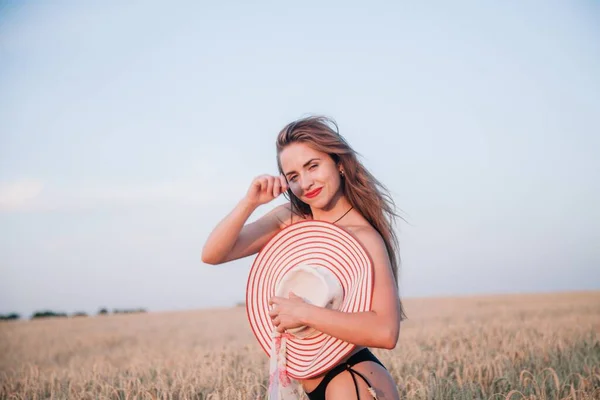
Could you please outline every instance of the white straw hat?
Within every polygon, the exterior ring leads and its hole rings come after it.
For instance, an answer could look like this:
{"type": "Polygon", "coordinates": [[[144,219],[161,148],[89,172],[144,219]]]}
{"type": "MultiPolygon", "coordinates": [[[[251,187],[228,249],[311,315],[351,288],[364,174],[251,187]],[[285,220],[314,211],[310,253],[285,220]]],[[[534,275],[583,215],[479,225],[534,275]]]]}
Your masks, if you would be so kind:
{"type": "MultiPolygon", "coordinates": [[[[329,222],[309,220],[295,223],[280,231],[261,249],[250,270],[246,294],[247,315],[251,327],[259,343],[267,355],[271,355],[274,328],[269,313],[269,299],[273,296],[287,297],[290,290],[313,305],[346,312],[361,312],[370,311],[373,291],[373,266],[368,254],[357,240],[343,229],[329,222]]],[[[308,327],[300,327],[286,331],[292,335],[286,342],[286,362],[288,375],[296,379],[307,379],[318,375],[333,367],[356,346],[308,327]]]]}

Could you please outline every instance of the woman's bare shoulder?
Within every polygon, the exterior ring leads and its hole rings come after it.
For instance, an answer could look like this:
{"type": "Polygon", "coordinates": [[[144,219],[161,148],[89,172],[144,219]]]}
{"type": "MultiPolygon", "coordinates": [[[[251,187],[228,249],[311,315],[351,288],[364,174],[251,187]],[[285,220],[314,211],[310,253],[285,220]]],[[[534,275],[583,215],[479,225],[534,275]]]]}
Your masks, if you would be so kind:
{"type": "Polygon", "coordinates": [[[279,222],[280,230],[296,222],[307,220],[296,212],[292,210],[292,207],[290,203],[284,203],[274,208],[272,212],[274,213],[275,217],[279,222]]]}
{"type": "Polygon", "coordinates": [[[381,235],[373,226],[367,222],[365,223],[361,223],[347,227],[347,229],[363,246],[369,253],[378,252],[385,249],[385,243],[381,235]]]}

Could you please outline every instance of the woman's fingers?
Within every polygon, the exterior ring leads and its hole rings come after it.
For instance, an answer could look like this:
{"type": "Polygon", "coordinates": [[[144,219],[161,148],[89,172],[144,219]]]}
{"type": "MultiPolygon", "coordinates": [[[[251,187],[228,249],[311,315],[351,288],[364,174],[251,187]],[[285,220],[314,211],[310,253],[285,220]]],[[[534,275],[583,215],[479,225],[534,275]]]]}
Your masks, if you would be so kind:
{"type": "Polygon", "coordinates": [[[273,181],[273,191],[272,193],[274,198],[275,198],[281,194],[281,180],[277,178],[274,178],[273,181]]]}
{"type": "Polygon", "coordinates": [[[279,310],[275,307],[273,307],[269,312],[269,316],[272,318],[276,317],[279,313],[279,310]]]}
{"type": "Polygon", "coordinates": [[[275,305],[281,304],[281,302],[283,299],[283,298],[276,296],[274,296],[270,298],[268,302],[269,305],[274,306],[273,308],[277,307],[275,305]]]}
{"type": "Polygon", "coordinates": [[[276,177],[272,177],[274,178],[274,187],[273,196],[276,197],[285,192],[288,190],[288,184],[286,178],[282,175],[280,175],[276,177]]]}
{"type": "Polygon", "coordinates": [[[263,176],[259,178],[259,186],[260,192],[264,192],[266,190],[268,183],[267,177],[265,176],[263,176]]]}
{"type": "Polygon", "coordinates": [[[262,177],[258,177],[253,180],[252,185],[253,189],[258,191],[258,192],[262,191],[262,177]]]}
{"type": "Polygon", "coordinates": [[[267,203],[276,198],[283,193],[288,190],[289,186],[284,176],[280,175],[274,176],[265,174],[258,176],[253,180],[250,188],[247,194],[248,198],[259,205],[267,203]]]}

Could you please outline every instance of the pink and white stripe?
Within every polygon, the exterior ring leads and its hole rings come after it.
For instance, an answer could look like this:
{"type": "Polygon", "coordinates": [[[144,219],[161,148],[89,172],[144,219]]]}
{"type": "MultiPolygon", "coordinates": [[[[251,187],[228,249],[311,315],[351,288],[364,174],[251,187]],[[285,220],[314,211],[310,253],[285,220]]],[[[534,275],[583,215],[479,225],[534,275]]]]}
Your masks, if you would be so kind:
{"type": "MultiPolygon", "coordinates": [[[[270,318],[268,301],[275,293],[276,283],[291,269],[299,264],[312,264],[327,268],[337,277],[343,289],[344,297],[340,310],[344,312],[359,312],[370,311],[373,287],[373,270],[372,263],[366,251],[356,239],[338,226],[328,222],[311,220],[294,223],[279,232],[261,249],[250,270],[246,293],[247,315],[252,329],[259,343],[268,356],[271,350],[273,325],[270,318]]],[[[315,336],[303,339],[292,337],[287,342],[287,369],[290,376],[296,379],[306,379],[319,375],[334,366],[356,346],[323,333],[319,333],[315,336]]]]}

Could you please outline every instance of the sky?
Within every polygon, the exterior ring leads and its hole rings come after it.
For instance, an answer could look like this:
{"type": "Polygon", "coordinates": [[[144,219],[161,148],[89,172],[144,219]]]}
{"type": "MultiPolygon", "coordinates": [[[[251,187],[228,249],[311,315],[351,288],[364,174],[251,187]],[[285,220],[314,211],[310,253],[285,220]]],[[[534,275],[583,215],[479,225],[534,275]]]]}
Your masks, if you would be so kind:
{"type": "MultiPolygon", "coordinates": [[[[201,263],[202,246],[213,227],[242,199],[255,175],[276,174],[275,137],[289,121],[313,114],[331,116],[367,168],[389,188],[404,219],[398,226],[401,250],[400,292],[403,297],[445,296],[600,289],[600,2],[591,1],[415,2],[193,2],[0,2],[0,313],[16,312],[26,316],[40,310],[95,313],[101,308],[145,308],[152,311],[229,307],[243,300],[252,257],[216,266],[201,263]]],[[[248,221],[254,220],[285,200],[281,198],[259,208],[248,221]]]]}

